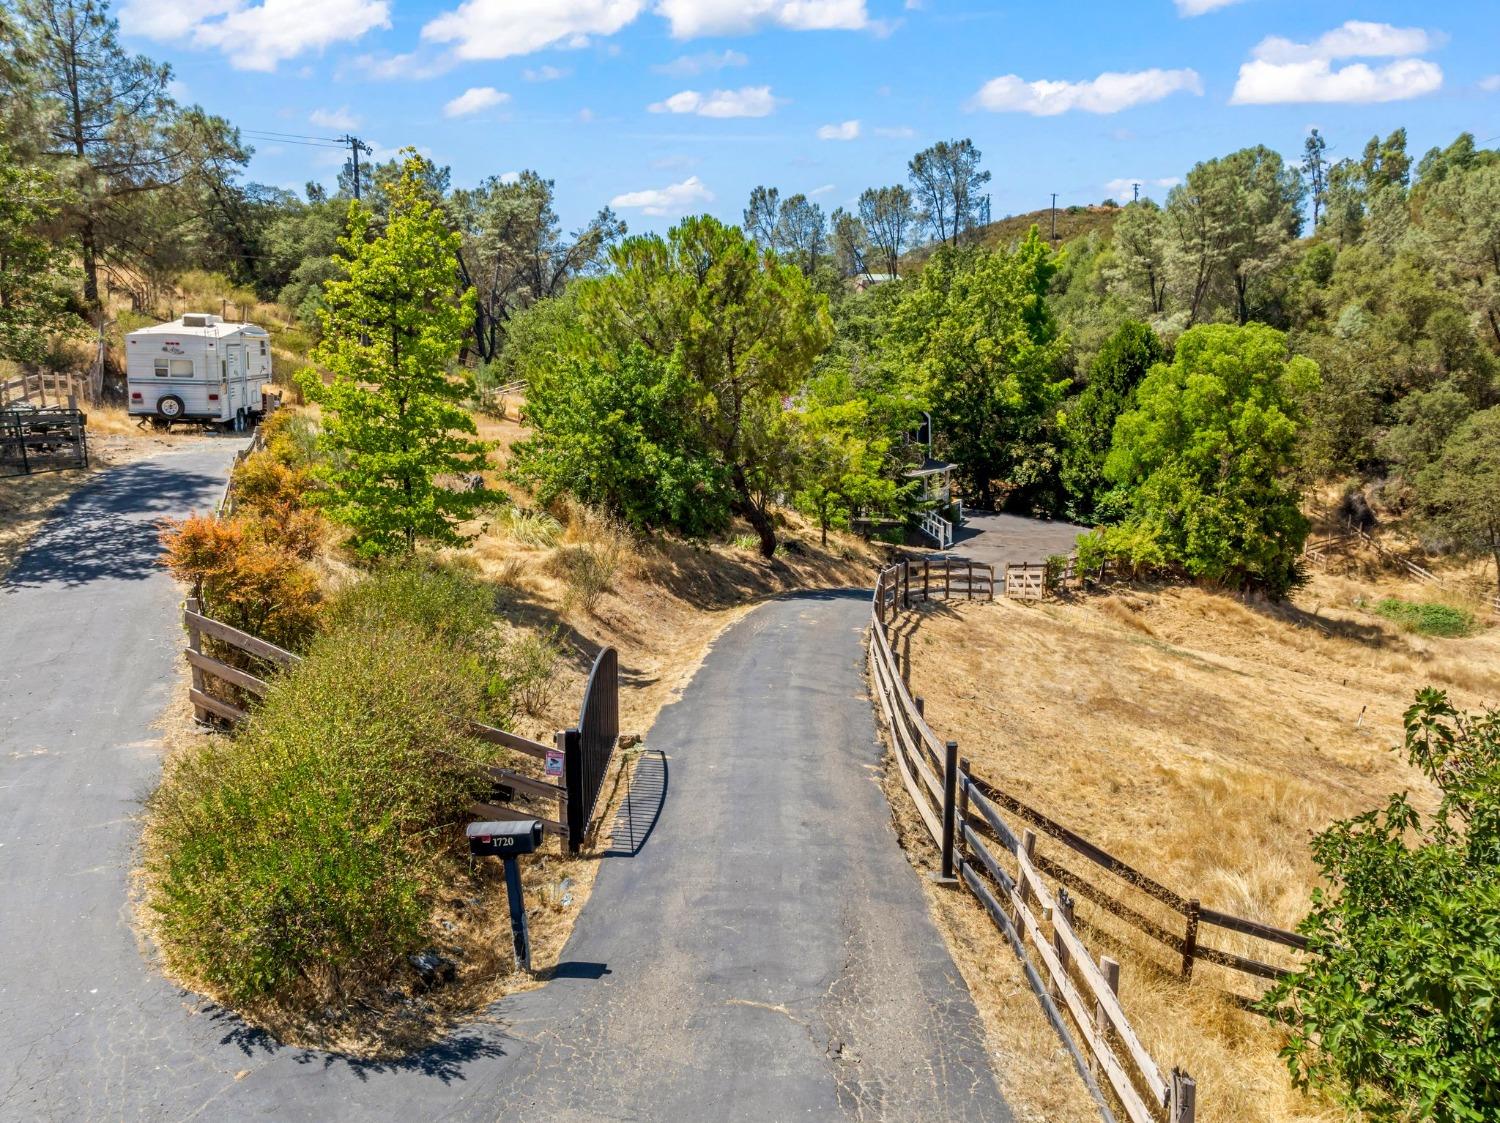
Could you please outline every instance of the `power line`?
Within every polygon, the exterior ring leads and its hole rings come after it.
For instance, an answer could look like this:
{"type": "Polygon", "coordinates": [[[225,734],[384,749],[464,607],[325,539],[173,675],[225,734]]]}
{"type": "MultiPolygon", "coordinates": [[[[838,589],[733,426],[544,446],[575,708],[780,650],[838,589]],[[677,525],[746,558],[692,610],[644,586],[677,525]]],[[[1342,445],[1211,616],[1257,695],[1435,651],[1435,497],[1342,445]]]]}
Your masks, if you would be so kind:
{"type": "Polygon", "coordinates": [[[278,144],[291,144],[300,146],[342,149],[344,145],[340,143],[331,144],[313,141],[306,141],[274,136],[266,136],[242,130],[242,135],[250,140],[278,144]]]}
{"type": "Polygon", "coordinates": [[[283,139],[291,139],[326,143],[341,146],[345,144],[344,138],[332,138],[299,134],[289,134],[271,130],[245,129],[245,133],[255,133],[265,136],[283,139]]]}

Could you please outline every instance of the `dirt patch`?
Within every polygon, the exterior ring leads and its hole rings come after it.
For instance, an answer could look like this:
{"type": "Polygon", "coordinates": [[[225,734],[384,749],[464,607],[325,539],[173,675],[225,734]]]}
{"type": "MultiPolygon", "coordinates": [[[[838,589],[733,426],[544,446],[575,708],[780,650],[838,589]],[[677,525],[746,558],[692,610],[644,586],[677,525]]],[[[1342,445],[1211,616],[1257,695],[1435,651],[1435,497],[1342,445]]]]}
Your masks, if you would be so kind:
{"type": "MultiPolygon", "coordinates": [[[[1463,639],[1427,639],[1402,633],[1367,608],[1380,596],[1412,592],[1386,576],[1318,575],[1288,605],[1270,605],[1190,588],[1127,588],[1072,602],[937,605],[901,618],[894,643],[911,660],[913,693],[925,698],[928,719],[941,736],[956,738],[976,773],[1184,895],[1213,908],[1290,929],[1304,913],[1316,880],[1307,841],[1332,820],[1381,805],[1390,792],[1409,788],[1423,804],[1433,795],[1398,752],[1402,714],[1418,687],[1436,684],[1467,709],[1500,700],[1500,627],[1463,639]]],[[[1344,1117],[1336,1108],[1295,1092],[1278,1057],[1282,1034],[1222,995],[1259,993],[1255,981],[1201,962],[1191,987],[1178,980],[1175,956],[1080,900],[1079,915],[1094,949],[1123,963],[1122,1002],[1148,1047],[1165,1068],[1178,1064],[1197,1078],[1200,1119],[1230,1121],[1330,1120],[1344,1117]]],[[[1010,950],[966,895],[937,893],[938,913],[1004,1058],[1041,1047],[1049,1033],[1010,950]]],[[[1040,1077],[1017,1082],[1018,1100],[1044,1118],[1074,1118],[1054,1097],[1053,1073],[1043,1069],[1040,1077]]],[[[1213,945],[1264,958],[1266,948],[1213,929],[1213,945]]],[[[1066,857],[1044,837],[1041,852],[1066,857]]],[[[932,850],[917,836],[916,853],[932,850]]]]}

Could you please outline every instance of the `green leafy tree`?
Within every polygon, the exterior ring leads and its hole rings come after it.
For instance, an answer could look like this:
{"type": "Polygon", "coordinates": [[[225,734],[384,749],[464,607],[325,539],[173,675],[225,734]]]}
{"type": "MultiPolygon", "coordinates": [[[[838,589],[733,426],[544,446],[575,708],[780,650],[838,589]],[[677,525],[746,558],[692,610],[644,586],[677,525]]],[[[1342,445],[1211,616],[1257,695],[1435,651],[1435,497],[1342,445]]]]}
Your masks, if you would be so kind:
{"type": "Polygon", "coordinates": [[[991,179],[991,172],[980,169],[981,153],[970,138],[950,141],[940,141],[914,155],[907,165],[913,197],[924,221],[938,242],[957,246],[962,235],[976,226],[987,212],[987,200],[979,192],[991,179]]]}
{"type": "Polygon", "coordinates": [[[1299,174],[1288,166],[1279,154],[1260,145],[1195,165],[1182,185],[1172,188],[1167,203],[1168,228],[1174,235],[1175,287],[1187,299],[1192,323],[1207,317],[1210,298],[1222,299],[1231,305],[1238,324],[1248,323],[1255,308],[1254,289],[1278,263],[1292,240],[1300,231],[1303,187],[1299,174]]]}
{"type": "Polygon", "coordinates": [[[1326,197],[1328,174],[1328,163],[1326,158],[1327,142],[1318,129],[1312,128],[1304,144],[1304,154],[1301,169],[1306,178],[1313,208],[1313,225],[1315,229],[1318,225],[1326,197]]]}
{"type": "Polygon", "coordinates": [[[796,474],[798,485],[792,501],[798,510],[818,520],[822,544],[826,546],[829,528],[848,528],[850,518],[861,510],[884,514],[895,508],[901,489],[891,473],[889,438],[879,434],[866,401],[856,396],[841,400],[814,400],[795,420],[799,462],[796,474]]]}
{"type": "Polygon", "coordinates": [[[1154,201],[1147,199],[1134,202],[1124,207],[1114,227],[1115,260],[1107,275],[1112,289],[1128,297],[1143,314],[1158,316],[1166,311],[1169,245],[1163,211],[1154,201]]]}
{"type": "Polygon", "coordinates": [[[622,355],[580,353],[577,320],[542,315],[551,305],[577,305],[569,300],[541,303],[520,318],[504,352],[530,374],[526,411],[532,434],[511,448],[510,474],[546,505],[564,494],[619,514],[637,529],[672,528],[694,536],[721,529],[728,522],[731,500],[726,472],[692,421],[707,404],[700,401],[701,390],[679,364],[637,345],[622,355]],[[543,361],[519,358],[536,353],[543,361]]]}
{"type": "Polygon", "coordinates": [[[881,269],[892,277],[899,276],[901,255],[908,245],[918,226],[919,216],[913,196],[906,187],[894,186],[867,189],[861,193],[858,203],[860,217],[869,235],[881,269]]]}
{"type": "Polygon", "coordinates": [[[1048,493],[1056,477],[1055,457],[1048,431],[1067,383],[1053,374],[1063,349],[1045,297],[1056,268],[1054,256],[1033,227],[1026,239],[1011,253],[972,247],[939,251],[904,294],[893,318],[889,339],[891,364],[904,371],[933,415],[938,452],[957,463],[957,474],[970,503],[988,507],[998,499],[1037,500],[1048,493]]]}
{"type": "Polygon", "coordinates": [[[15,10],[20,31],[24,35],[43,132],[41,151],[59,163],[76,197],[69,210],[82,261],[84,301],[99,304],[99,269],[130,232],[131,224],[118,212],[134,195],[159,189],[176,179],[175,154],[166,129],[176,108],[168,92],[171,68],[129,53],[119,44],[117,23],[102,0],[16,0],[15,10]]]}
{"type": "Polygon", "coordinates": [[[1492,558],[1496,566],[1497,583],[1500,583],[1500,405],[1469,415],[1443,444],[1440,452],[1416,474],[1416,490],[1422,517],[1431,529],[1462,553],[1492,558]]]}
{"type": "Polygon", "coordinates": [[[1298,1086],[1328,1089],[1367,1119],[1475,1123],[1500,1117],[1500,870],[1500,711],[1462,715],[1439,690],[1423,690],[1404,717],[1407,757],[1442,794],[1436,812],[1424,818],[1404,792],[1391,796],[1386,806],[1336,823],[1313,839],[1313,856],[1328,887],[1315,890],[1311,912],[1297,928],[1309,940],[1307,965],[1274,986],[1261,1007],[1292,1028],[1283,1055],[1298,1086]]]}
{"type": "Polygon", "coordinates": [[[367,240],[371,214],[358,203],[350,206],[347,235],[341,240],[346,278],[326,283],[321,338],[312,359],[333,374],[326,384],[316,369],[303,370],[298,381],[308,399],[324,407],[324,437],[334,454],[326,470],[328,513],[353,529],[356,550],[368,557],[413,550],[419,538],[446,545],[465,541],[456,524],[493,496],[484,490],[460,491],[439,486],[438,473],[474,472],[486,466],[486,445],[477,439],[474,421],[462,405],[470,390],[465,380],[451,373],[465,330],[472,321],[472,295],[458,297],[457,234],[450,231],[424,183],[425,161],[408,150],[402,176],[388,186],[389,216],[381,236],[367,240]]]}
{"type": "Polygon", "coordinates": [[[1087,548],[1120,557],[1137,566],[1177,568],[1196,578],[1231,587],[1254,587],[1282,596],[1290,587],[1309,524],[1300,509],[1300,492],[1293,479],[1301,402],[1318,384],[1318,371],[1311,359],[1288,358],[1285,335],[1262,324],[1244,326],[1204,325],[1188,330],[1178,341],[1173,363],[1155,365],[1137,388],[1137,407],[1118,418],[1104,474],[1122,489],[1123,519],[1086,542],[1087,548]]]}
{"type": "Polygon", "coordinates": [[[1500,159],[1450,173],[1429,192],[1424,203],[1424,228],[1434,247],[1434,265],[1452,278],[1474,316],[1486,326],[1492,347],[1500,349],[1500,159]]]}
{"type": "Polygon", "coordinates": [[[78,330],[83,326],[70,307],[77,278],[66,246],[58,246],[48,235],[48,226],[54,221],[65,198],[54,177],[41,167],[18,162],[7,147],[0,145],[0,359],[30,363],[42,360],[56,335],[78,330]]]}
{"type": "MultiPolygon", "coordinates": [[[[785,401],[801,386],[816,359],[833,339],[826,297],[816,293],[799,269],[762,250],[741,232],[705,215],[687,218],[664,237],[651,235],[628,238],[612,251],[613,273],[583,282],[578,292],[581,315],[574,353],[597,361],[604,369],[615,369],[638,348],[673,367],[692,389],[682,397],[691,407],[674,422],[687,428],[689,447],[712,457],[720,491],[704,493],[709,508],[725,502],[755,528],[764,557],[773,556],[778,542],[769,509],[787,481],[780,475],[785,459],[776,438],[785,401]]],[[[561,438],[538,428],[537,437],[544,443],[561,438]]]]}
{"type": "Polygon", "coordinates": [[[1070,514],[1076,518],[1091,518],[1098,510],[1108,486],[1104,471],[1117,418],[1135,405],[1135,390],[1152,366],[1167,359],[1167,350],[1149,326],[1136,322],[1126,322],[1107,340],[1089,368],[1088,382],[1084,390],[1066,405],[1063,426],[1065,445],[1061,465],[1062,482],[1068,493],[1070,514]]]}

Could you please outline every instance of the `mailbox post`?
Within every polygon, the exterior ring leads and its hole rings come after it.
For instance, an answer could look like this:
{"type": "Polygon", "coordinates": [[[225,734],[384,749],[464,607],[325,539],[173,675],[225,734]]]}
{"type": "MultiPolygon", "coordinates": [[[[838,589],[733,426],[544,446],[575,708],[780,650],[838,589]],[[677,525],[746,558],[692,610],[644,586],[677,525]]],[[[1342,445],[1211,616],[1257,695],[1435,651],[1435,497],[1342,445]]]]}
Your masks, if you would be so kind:
{"type": "Polygon", "coordinates": [[[518,859],[520,855],[533,853],[542,842],[543,829],[541,822],[534,820],[471,823],[466,830],[471,855],[478,857],[491,856],[503,859],[512,932],[516,962],[527,972],[531,971],[529,938],[518,859]]]}

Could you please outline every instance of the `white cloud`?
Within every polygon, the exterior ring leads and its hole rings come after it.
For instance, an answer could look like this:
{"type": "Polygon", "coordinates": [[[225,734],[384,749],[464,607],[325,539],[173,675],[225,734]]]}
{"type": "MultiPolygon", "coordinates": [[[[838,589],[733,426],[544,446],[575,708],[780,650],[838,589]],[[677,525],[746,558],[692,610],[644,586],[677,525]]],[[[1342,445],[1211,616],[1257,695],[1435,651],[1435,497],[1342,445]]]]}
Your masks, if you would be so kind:
{"type": "Polygon", "coordinates": [[[861,130],[861,122],[857,120],[850,120],[837,124],[829,124],[819,127],[817,131],[818,139],[828,141],[851,141],[859,137],[861,130]]]}
{"type": "Polygon", "coordinates": [[[749,60],[745,54],[732,50],[726,50],[722,52],[707,52],[694,55],[681,56],[667,63],[653,66],[652,70],[658,73],[678,77],[691,77],[707,72],[714,72],[731,67],[742,67],[748,64],[749,60]]]}
{"type": "Polygon", "coordinates": [[[454,51],[463,59],[497,59],[527,54],[549,46],[583,46],[593,35],[611,35],[633,21],[641,11],[645,0],[465,0],[457,9],[440,15],[423,26],[422,38],[429,41],[455,44],[454,51]]]}
{"type": "Polygon", "coordinates": [[[540,67],[524,69],[522,73],[523,80],[533,82],[547,82],[561,79],[571,74],[571,70],[549,65],[544,65],[540,67]]]}
{"type": "Polygon", "coordinates": [[[588,107],[583,107],[578,111],[577,116],[578,120],[583,123],[590,123],[594,121],[596,116],[593,110],[588,107]]]}
{"type": "Polygon", "coordinates": [[[1273,63],[1286,63],[1322,59],[1327,60],[1358,57],[1403,57],[1424,54],[1441,45],[1445,38],[1418,28],[1400,28],[1387,24],[1350,20],[1307,44],[1300,44],[1282,37],[1272,36],[1263,39],[1252,51],[1252,58],[1273,63]]]}
{"type": "Polygon", "coordinates": [[[220,47],[236,70],[272,71],[284,60],[340,42],[357,39],[373,29],[390,27],[390,3],[386,0],[320,0],[312,5],[302,0],[265,0],[253,5],[243,0],[130,0],[120,11],[123,26],[131,33],[162,41],[179,41],[186,33],[194,47],[220,47]]]}
{"type": "Polygon", "coordinates": [[[512,185],[518,183],[521,177],[521,173],[517,171],[507,171],[499,175],[498,179],[501,184],[508,185],[512,185]]]}
{"type": "Polygon", "coordinates": [[[310,113],[308,119],[311,124],[325,129],[346,130],[352,130],[358,127],[361,119],[355,115],[344,105],[335,110],[317,109],[310,113]]]}
{"type": "Polygon", "coordinates": [[[691,114],[714,118],[764,117],[773,113],[777,102],[769,86],[747,87],[736,90],[715,90],[706,95],[694,90],[681,91],[662,101],[648,105],[649,110],[654,113],[691,114]]]}
{"type": "Polygon", "coordinates": [[[1179,176],[1154,178],[1142,177],[1121,177],[1112,180],[1103,185],[1107,193],[1107,197],[1122,200],[1128,200],[1134,198],[1134,188],[1137,183],[1141,186],[1143,194],[1148,196],[1152,194],[1151,188],[1166,189],[1176,186],[1182,181],[1179,176]]]}
{"type": "Polygon", "coordinates": [[[872,130],[874,135],[882,138],[909,139],[915,136],[915,131],[911,126],[877,127],[872,130]]]}
{"type": "Polygon", "coordinates": [[[836,185],[832,184],[825,184],[811,190],[807,193],[809,197],[819,197],[831,193],[836,189],[836,185]]]}
{"type": "Polygon", "coordinates": [[[644,214],[656,216],[685,213],[693,204],[713,202],[715,196],[695,174],[684,181],[663,188],[642,190],[620,194],[611,199],[609,205],[614,208],[629,209],[640,209],[644,214]]]}
{"type": "Polygon", "coordinates": [[[1183,17],[1196,17],[1217,9],[1241,2],[1241,0],[1175,0],[1177,10],[1179,15],[1183,17]]]}
{"type": "Polygon", "coordinates": [[[1074,110],[1103,114],[1114,113],[1133,106],[1156,101],[1180,91],[1201,95],[1203,90],[1198,74],[1192,69],[1169,70],[1151,69],[1132,73],[1104,73],[1091,80],[1075,82],[1042,80],[1028,82],[1015,75],[998,77],[987,82],[972,99],[972,106],[996,112],[1024,112],[1040,116],[1051,116],[1074,110]]]}
{"type": "Polygon", "coordinates": [[[510,95],[491,87],[475,87],[469,89],[446,103],[443,109],[444,116],[452,118],[470,115],[502,104],[510,100],[510,95]]]}
{"type": "Polygon", "coordinates": [[[429,50],[419,50],[408,53],[380,56],[369,54],[360,55],[353,60],[353,66],[369,77],[383,81],[398,79],[425,80],[446,73],[456,65],[457,61],[447,54],[437,54],[429,50]]]}
{"type": "Polygon", "coordinates": [[[670,22],[671,35],[681,39],[710,35],[745,33],[767,25],[790,30],[860,30],[870,24],[865,0],[659,0],[653,11],[670,22]]]}
{"type": "Polygon", "coordinates": [[[1277,64],[1258,60],[1242,65],[1230,104],[1275,104],[1299,102],[1346,103],[1371,103],[1409,99],[1435,91],[1442,86],[1442,70],[1435,64],[1421,59],[1406,59],[1378,67],[1357,63],[1334,70],[1327,60],[1277,64]]]}
{"type": "Polygon", "coordinates": [[[1275,35],[1262,40],[1252,51],[1252,60],[1241,65],[1231,104],[1332,103],[1366,103],[1404,100],[1440,89],[1444,77],[1438,64],[1414,57],[1440,46],[1446,37],[1417,28],[1399,28],[1392,25],[1351,20],[1304,45],[1275,35]],[[1396,61],[1376,66],[1361,62],[1335,67],[1334,61],[1349,58],[1392,58],[1396,61]]]}
{"type": "Polygon", "coordinates": [[[1496,74],[1485,77],[1479,81],[1478,85],[1481,90],[1488,92],[1500,92],[1500,74],[1496,74]]]}

